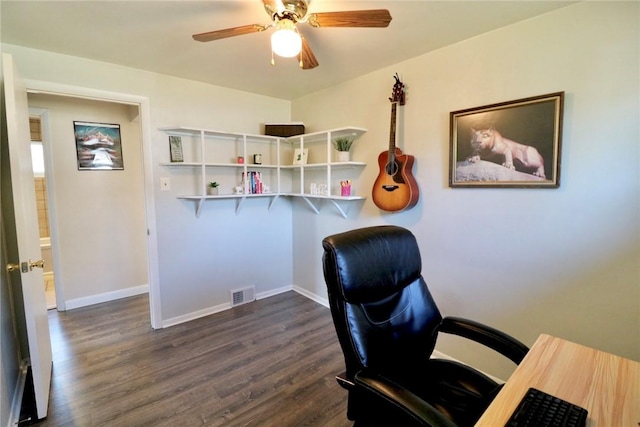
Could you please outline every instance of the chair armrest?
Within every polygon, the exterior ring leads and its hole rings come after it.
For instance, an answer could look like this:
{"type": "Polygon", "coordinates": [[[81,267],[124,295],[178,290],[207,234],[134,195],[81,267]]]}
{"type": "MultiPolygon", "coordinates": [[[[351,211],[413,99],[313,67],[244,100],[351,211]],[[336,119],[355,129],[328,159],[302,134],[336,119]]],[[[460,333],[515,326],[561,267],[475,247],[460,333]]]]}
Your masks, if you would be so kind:
{"type": "Polygon", "coordinates": [[[428,403],[423,400],[413,393],[394,382],[384,377],[365,371],[360,371],[355,376],[355,385],[360,389],[373,394],[386,401],[400,410],[409,417],[416,421],[417,425],[423,426],[440,427],[456,427],[455,423],[450,420],[428,403]]]}
{"type": "Polygon", "coordinates": [[[458,335],[489,347],[513,361],[514,363],[519,364],[530,349],[519,341],[507,334],[489,326],[467,319],[456,317],[445,317],[442,321],[439,330],[441,332],[458,335]]]}
{"type": "Polygon", "coordinates": [[[354,382],[348,379],[346,375],[346,371],[343,372],[335,376],[336,381],[337,381],[340,386],[347,390],[352,390],[355,386],[354,382]]]}

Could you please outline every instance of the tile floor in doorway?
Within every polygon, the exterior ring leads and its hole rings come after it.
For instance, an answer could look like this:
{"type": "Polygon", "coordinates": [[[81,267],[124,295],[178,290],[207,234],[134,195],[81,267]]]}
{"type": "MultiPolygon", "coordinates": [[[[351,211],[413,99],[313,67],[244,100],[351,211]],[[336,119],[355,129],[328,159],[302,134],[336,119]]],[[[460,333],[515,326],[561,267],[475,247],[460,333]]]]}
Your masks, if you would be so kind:
{"type": "Polygon", "coordinates": [[[55,286],[53,274],[45,274],[44,276],[46,296],[47,309],[55,309],[56,305],[55,286]]]}

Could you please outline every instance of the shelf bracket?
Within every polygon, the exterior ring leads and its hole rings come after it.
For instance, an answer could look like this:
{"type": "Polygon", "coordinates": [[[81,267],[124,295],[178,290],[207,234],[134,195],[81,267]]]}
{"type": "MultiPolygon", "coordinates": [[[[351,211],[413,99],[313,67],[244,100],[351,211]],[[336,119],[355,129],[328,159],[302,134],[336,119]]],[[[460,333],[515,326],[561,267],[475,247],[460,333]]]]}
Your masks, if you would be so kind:
{"type": "Polygon", "coordinates": [[[304,197],[302,197],[316,214],[319,214],[319,210],[318,209],[309,198],[302,196],[304,197]]]}
{"type": "Polygon", "coordinates": [[[333,204],[336,209],[341,215],[342,217],[346,219],[348,215],[348,211],[343,210],[336,200],[330,199],[328,200],[333,204]]]}
{"type": "Polygon", "coordinates": [[[271,198],[271,199],[268,206],[268,211],[270,211],[273,204],[274,204],[275,200],[279,198],[279,194],[278,194],[271,198]]]}
{"type": "Polygon", "coordinates": [[[235,212],[237,216],[238,215],[241,209],[242,204],[243,204],[246,199],[246,197],[242,197],[238,199],[237,200],[236,204],[236,208],[235,212]]]}
{"type": "Polygon", "coordinates": [[[202,207],[205,199],[202,196],[196,203],[196,218],[199,218],[202,207]]]}

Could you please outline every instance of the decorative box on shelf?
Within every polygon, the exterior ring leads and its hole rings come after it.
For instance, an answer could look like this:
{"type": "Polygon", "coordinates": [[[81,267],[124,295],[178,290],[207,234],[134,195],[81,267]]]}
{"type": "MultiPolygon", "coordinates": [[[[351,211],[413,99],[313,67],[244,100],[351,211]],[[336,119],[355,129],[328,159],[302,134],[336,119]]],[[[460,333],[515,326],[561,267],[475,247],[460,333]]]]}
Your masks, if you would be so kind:
{"type": "Polygon", "coordinates": [[[300,135],[305,133],[305,125],[301,122],[293,122],[291,123],[269,123],[265,124],[265,135],[281,137],[288,137],[293,136],[300,135]]]}

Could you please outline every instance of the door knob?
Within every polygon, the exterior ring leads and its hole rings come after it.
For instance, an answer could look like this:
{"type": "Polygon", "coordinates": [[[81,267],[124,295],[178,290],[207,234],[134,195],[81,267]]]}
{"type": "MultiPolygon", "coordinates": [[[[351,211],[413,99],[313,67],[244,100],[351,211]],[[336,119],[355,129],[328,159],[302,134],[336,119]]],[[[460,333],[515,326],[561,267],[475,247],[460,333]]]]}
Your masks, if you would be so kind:
{"type": "Polygon", "coordinates": [[[24,262],[20,264],[16,264],[10,263],[6,265],[6,272],[20,271],[26,273],[30,271],[34,268],[39,268],[44,269],[44,260],[33,261],[30,259],[28,263],[24,262]]]}
{"type": "Polygon", "coordinates": [[[6,265],[6,271],[10,273],[11,272],[20,270],[20,264],[14,264],[10,263],[6,265]]]}
{"type": "Polygon", "coordinates": [[[21,271],[22,273],[26,273],[30,271],[29,263],[25,262],[21,262],[23,263],[17,264],[10,263],[6,265],[6,268],[7,272],[21,271]]]}
{"type": "Polygon", "coordinates": [[[30,258],[29,263],[29,269],[30,271],[34,269],[32,268],[39,268],[44,269],[44,260],[41,259],[36,261],[32,261],[30,258]]]}

